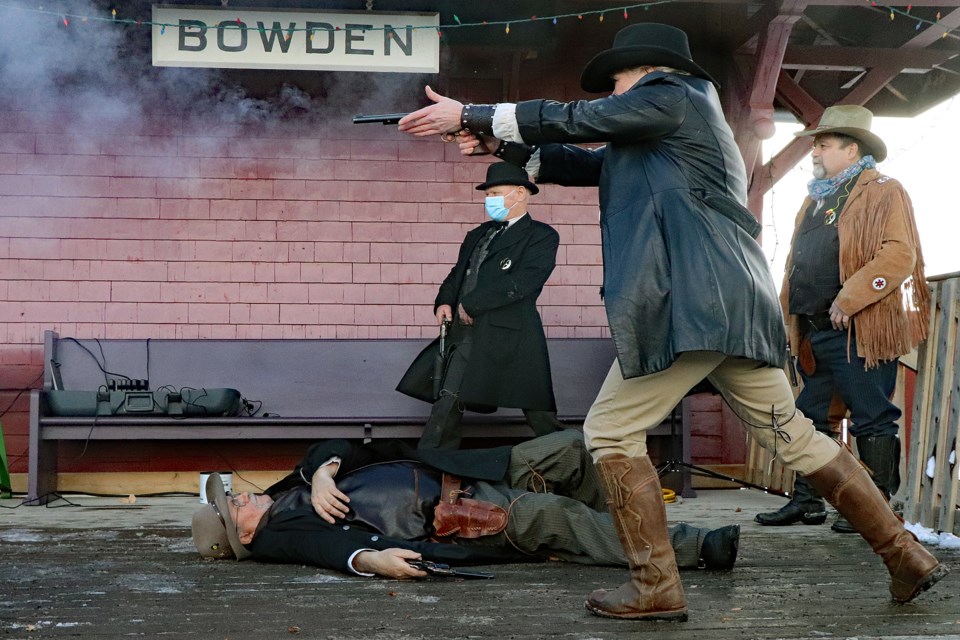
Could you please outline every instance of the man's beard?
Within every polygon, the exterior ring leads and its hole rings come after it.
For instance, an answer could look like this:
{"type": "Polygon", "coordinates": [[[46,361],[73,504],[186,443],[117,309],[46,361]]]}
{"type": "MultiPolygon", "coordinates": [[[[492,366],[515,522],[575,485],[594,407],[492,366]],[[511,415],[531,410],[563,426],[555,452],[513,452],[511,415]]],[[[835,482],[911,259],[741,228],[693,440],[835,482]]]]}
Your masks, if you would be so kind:
{"type": "Polygon", "coordinates": [[[826,176],[826,171],[823,166],[824,165],[817,163],[813,163],[813,176],[817,179],[824,179],[826,176]]]}

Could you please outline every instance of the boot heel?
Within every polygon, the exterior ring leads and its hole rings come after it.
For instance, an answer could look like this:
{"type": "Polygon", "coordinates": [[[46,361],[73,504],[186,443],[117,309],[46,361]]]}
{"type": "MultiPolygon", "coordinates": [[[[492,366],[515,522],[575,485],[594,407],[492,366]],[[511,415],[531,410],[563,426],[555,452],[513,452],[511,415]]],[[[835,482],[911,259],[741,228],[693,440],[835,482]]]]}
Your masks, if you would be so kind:
{"type": "Polygon", "coordinates": [[[819,512],[817,513],[807,513],[803,515],[802,520],[803,525],[820,525],[824,524],[827,518],[827,512],[819,512]]]}

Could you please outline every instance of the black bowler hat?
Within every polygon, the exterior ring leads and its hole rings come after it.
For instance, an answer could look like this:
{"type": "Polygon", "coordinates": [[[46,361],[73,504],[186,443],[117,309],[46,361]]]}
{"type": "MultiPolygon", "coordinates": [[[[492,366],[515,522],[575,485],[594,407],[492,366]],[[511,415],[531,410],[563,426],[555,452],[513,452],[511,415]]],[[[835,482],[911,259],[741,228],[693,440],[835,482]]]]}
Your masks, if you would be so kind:
{"type": "Polygon", "coordinates": [[[717,84],[710,75],[692,60],[686,33],[679,29],[668,25],[653,23],[642,23],[624,27],[616,34],[612,48],[597,54],[586,66],[581,76],[581,86],[584,91],[597,93],[613,91],[614,83],[611,76],[619,71],[640,66],[665,66],[688,72],[696,76],[717,84]]]}
{"type": "Polygon", "coordinates": [[[527,172],[522,168],[506,162],[498,162],[489,165],[486,174],[486,181],[476,187],[476,191],[484,191],[492,186],[509,185],[523,186],[532,194],[537,194],[539,191],[538,187],[530,181],[527,172]]]}

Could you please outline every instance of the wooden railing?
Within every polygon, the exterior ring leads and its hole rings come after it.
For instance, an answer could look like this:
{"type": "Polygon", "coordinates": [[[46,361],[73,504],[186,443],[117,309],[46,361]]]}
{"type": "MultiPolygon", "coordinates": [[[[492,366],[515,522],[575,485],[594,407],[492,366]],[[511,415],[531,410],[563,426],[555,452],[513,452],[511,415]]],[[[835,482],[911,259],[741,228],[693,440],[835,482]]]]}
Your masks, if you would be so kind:
{"type": "Polygon", "coordinates": [[[960,320],[960,272],[929,278],[932,310],[927,340],[919,349],[911,431],[906,459],[906,485],[902,491],[905,501],[904,519],[941,531],[956,533],[960,530],[958,515],[960,508],[960,463],[957,457],[958,424],[960,416],[960,346],[957,339],[960,320]]]}

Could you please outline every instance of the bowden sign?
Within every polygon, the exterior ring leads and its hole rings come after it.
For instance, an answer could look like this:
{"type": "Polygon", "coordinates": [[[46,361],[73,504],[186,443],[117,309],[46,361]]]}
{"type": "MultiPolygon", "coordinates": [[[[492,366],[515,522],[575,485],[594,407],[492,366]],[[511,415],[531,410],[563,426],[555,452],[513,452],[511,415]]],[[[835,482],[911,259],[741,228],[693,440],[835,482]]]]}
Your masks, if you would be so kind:
{"type": "Polygon", "coordinates": [[[251,10],[202,9],[155,5],[152,12],[153,64],[157,66],[294,69],[387,72],[416,72],[435,73],[439,71],[439,15],[435,13],[401,13],[285,10],[281,9],[251,10]]]}

